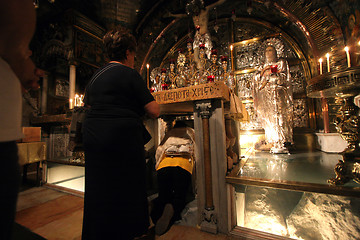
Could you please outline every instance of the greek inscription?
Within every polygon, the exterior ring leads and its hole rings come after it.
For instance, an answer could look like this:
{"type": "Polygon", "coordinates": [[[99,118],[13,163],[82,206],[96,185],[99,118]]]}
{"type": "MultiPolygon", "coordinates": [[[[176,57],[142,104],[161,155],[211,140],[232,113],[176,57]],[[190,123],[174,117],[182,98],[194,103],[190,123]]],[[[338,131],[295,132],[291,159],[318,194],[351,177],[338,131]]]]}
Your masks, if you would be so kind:
{"type": "Polygon", "coordinates": [[[181,99],[182,97],[182,92],[178,91],[180,92],[175,93],[177,94],[177,99],[181,99]]]}
{"type": "Polygon", "coordinates": [[[228,97],[225,93],[227,92],[222,90],[223,87],[225,90],[226,85],[222,85],[221,87],[216,84],[203,84],[205,85],[189,87],[187,88],[164,91],[153,93],[155,100],[161,104],[163,104],[173,102],[177,102],[193,100],[216,97],[228,97]]]}
{"type": "Polygon", "coordinates": [[[157,95],[154,96],[154,97],[157,102],[160,102],[161,100],[161,96],[157,95]]]}
{"type": "Polygon", "coordinates": [[[326,81],[324,85],[325,88],[329,88],[335,86],[335,82],[331,79],[331,80],[326,81]]]}
{"type": "Polygon", "coordinates": [[[360,74],[354,74],[354,79],[355,81],[359,81],[360,79],[360,74]]]}
{"type": "Polygon", "coordinates": [[[204,87],[204,94],[207,95],[209,91],[209,87],[204,87]]]}
{"type": "Polygon", "coordinates": [[[210,86],[210,94],[212,95],[214,91],[214,87],[212,86],[210,86]]]}
{"type": "Polygon", "coordinates": [[[339,77],[338,80],[338,85],[341,85],[349,82],[348,76],[343,76],[345,77],[339,77]]]}

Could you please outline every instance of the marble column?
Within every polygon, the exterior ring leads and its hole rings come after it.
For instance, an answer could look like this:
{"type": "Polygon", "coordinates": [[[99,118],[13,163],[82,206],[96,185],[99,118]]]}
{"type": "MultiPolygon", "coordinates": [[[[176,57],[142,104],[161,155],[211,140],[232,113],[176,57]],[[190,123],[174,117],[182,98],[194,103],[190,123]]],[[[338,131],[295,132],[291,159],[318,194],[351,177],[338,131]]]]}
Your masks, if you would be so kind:
{"type": "Polygon", "coordinates": [[[69,99],[73,99],[73,104],[74,102],[75,94],[76,78],[76,66],[73,64],[70,65],[69,80],[69,99]]]}
{"type": "Polygon", "coordinates": [[[211,160],[210,141],[209,119],[212,113],[212,106],[210,100],[203,100],[195,103],[195,107],[201,119],[202,125],[202,131],[203,167],[204,172],[205,200],[205,207],[202,212],[202,219],[200,224],[200,228],[204,231],[210,232],[216,234],[217,232],[217,221],[214,204],[213,197],[212,172],[211,160]]]}

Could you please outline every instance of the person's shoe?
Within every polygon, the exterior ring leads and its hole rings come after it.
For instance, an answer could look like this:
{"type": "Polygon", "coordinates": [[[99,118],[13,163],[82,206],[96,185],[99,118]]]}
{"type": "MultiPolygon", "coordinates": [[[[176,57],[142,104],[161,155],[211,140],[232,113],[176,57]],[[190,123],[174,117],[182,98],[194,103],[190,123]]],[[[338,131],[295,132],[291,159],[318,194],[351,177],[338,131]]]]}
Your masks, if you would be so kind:
{"type": "Polygon", "coordinates": [[[154,228],[156,227],[151,227],[149,228],[147,233],[139,237],[135,237],[134,240],[155,240],[155,232],[154,228]]]}
{"type": "Polygon", "coordinates": [[[174,213],[174,210],[172,205],[168,203],[168,204],[165,205],[162,216],[160,217],[155,226],[155,231],[156,235],[162,235],[168,231],[170,227],[170,223],[174,213]]]}

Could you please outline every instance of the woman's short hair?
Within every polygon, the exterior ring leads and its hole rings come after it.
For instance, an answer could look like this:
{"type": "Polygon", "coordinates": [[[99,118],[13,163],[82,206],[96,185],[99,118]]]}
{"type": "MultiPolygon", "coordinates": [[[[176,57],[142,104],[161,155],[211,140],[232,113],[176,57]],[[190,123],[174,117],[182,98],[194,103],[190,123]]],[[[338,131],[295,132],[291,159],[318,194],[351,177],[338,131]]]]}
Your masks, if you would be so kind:
{"type": "Polygon", "coordinates": [[[126,54],[126,50],[128,50],[132,52],[135,52],[137,46],[135,37],[132,34],[125,30],[120,29],[116,29],[108,32],[104,35],[103,40],[103,41],[105,48],[106,53],[107,53],[110,60],[114,60],[121,61],[126,59],[127,58],[126,54]]]}

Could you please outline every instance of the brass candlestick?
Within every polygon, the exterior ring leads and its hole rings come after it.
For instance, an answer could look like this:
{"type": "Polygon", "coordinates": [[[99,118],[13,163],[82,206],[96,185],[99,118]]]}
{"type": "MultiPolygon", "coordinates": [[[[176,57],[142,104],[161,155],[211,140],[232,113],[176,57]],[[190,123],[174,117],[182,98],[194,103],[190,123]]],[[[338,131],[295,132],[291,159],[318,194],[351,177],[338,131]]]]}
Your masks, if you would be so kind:
{"type": "Polygon", "coordinates": [[[334,169],[336,177],[328,180],[328,183],[332,185],[342,185],[353,179],[355,182],[360,183],[360,159],[359,136],[360,124],[359,109],[355,105],[353,101],[353,96],[348,96],[344,98],[344,104],[340,110],[341,115],[338,116],[335,121],[335,125],[337,130],[341,136],[348,144],[347,148],[341,153],[343,159],[340,159],[334,169]]]}

